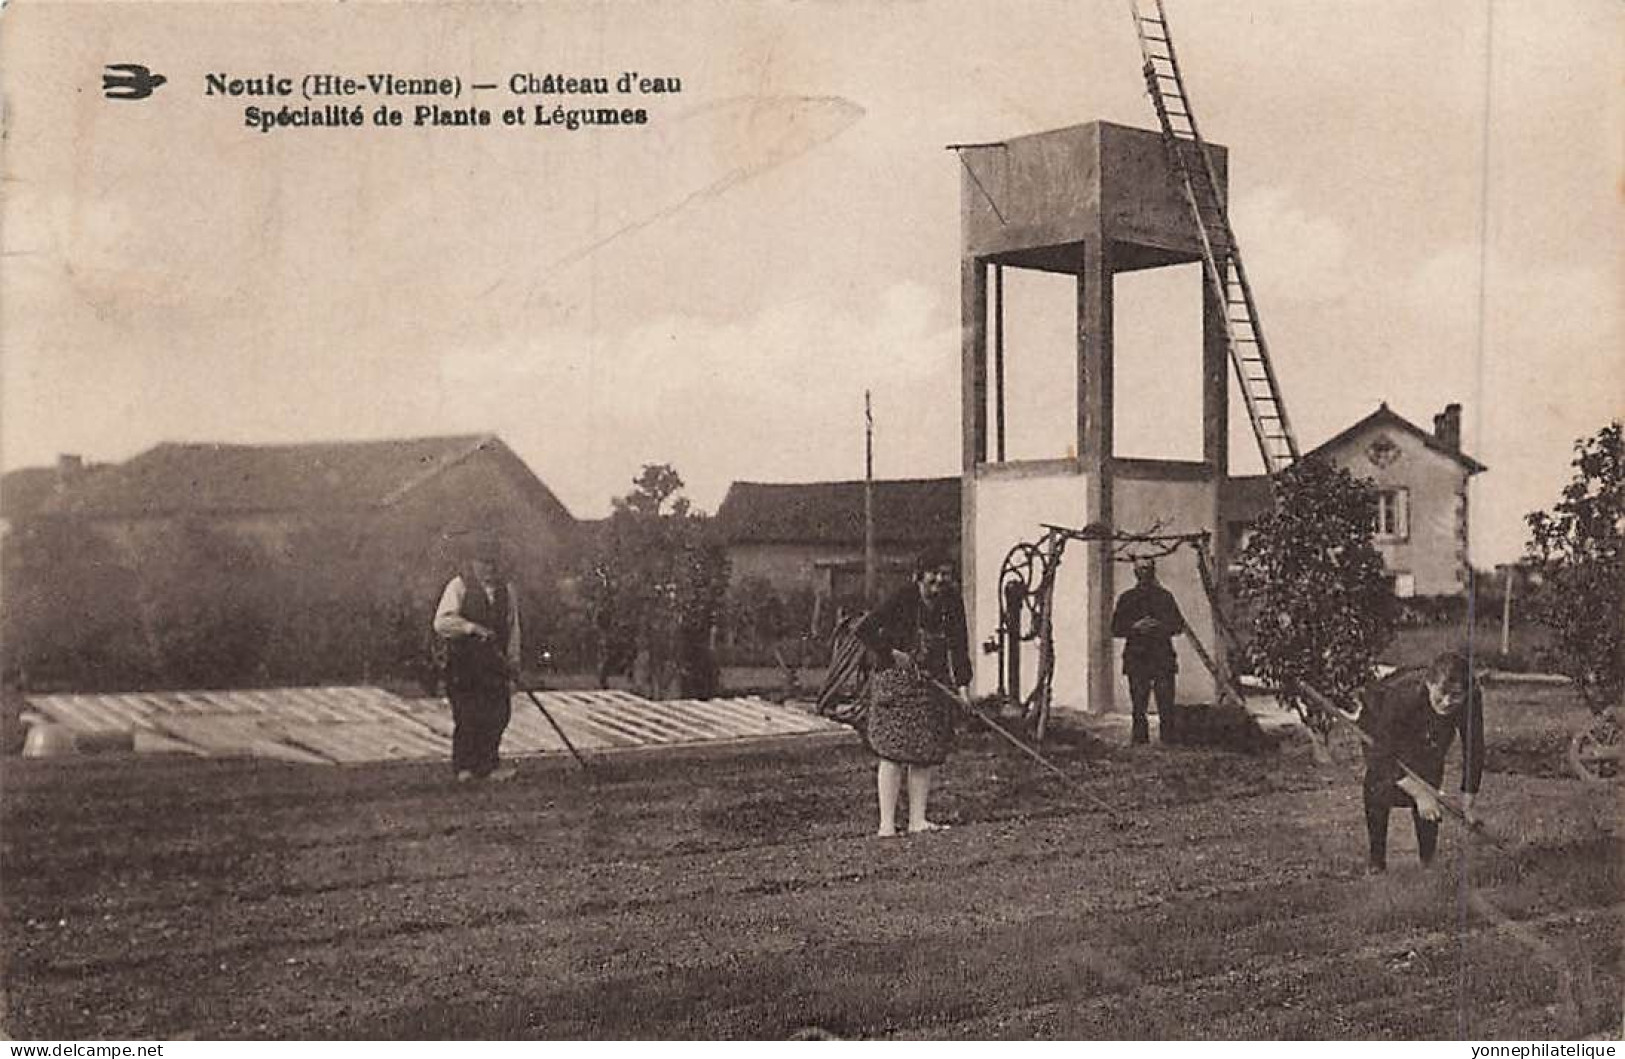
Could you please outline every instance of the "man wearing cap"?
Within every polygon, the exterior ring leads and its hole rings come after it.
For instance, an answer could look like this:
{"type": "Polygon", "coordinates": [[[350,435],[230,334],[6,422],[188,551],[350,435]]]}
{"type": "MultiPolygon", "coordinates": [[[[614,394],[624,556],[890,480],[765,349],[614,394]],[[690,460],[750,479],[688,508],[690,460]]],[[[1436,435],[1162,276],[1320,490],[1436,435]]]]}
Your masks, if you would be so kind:
{"type": "Polygon", "coordinates": [[[512,683],[520,668],[521,636],[517,595],[503,574],[500,542],[481,535],[469,549],[465,571],[453,577],[444,588],[433,622],[434,632],[446,642],[445,684],[453,715],[452,765],[459,783],[483,779],[499,781],[511,778],[517,770],[500,764],[499,747],[511,714],[512,683]]]}
{"type": "Polygon", "coordinates": [[[1159,740],[1166,744],[1175,738],[1174,697],[1177,660],[1171,640],[1185,630],[1185,622],[1173,595],[1158,583],[1154,560],[1140,559],[1134,563],[1135,585],[1118,599],[1112,619],[1112,636],[1124,639],[1123,670],[1128,680],[1132,709],[1132,743],[1143,744],[1149,741],[1147,710],[1149,698],[1155,696],[1159,718],[1159,740]]]}

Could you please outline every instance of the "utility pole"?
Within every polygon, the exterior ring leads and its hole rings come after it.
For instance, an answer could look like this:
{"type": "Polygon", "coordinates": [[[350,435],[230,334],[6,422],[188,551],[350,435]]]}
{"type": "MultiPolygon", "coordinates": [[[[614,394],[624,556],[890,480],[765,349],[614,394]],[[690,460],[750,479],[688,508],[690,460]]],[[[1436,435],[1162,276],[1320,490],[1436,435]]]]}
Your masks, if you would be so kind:
{"type": "Polygon", "coordinates": [[[873,418],[870,392],[865,390],[865,473],[864,496],[864,586],[865,606],[872,609],[876,603],[877,578],[875,544],[874,504],[873,447],[873,418]]]}
{"type": "Polygon", "coordinates": [[[1506,567],[1503,595],[1503,607],[1500,649],[1504,661],[1506,655],[1510,654],[1510,631],[1515,564],[1508,563],[1506,567]]]}

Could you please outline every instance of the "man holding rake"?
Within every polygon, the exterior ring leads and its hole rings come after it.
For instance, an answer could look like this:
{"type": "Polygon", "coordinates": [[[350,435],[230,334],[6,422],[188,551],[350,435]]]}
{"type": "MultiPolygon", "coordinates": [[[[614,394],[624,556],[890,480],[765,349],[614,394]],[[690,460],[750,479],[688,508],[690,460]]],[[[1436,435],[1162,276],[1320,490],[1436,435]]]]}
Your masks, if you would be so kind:
{"type": "Polygon", "coordinates": [[[502,570],[503,557],[500,541],[488,534],[476,534],[468,544],[465,569],[446,584],[432,626],[446,644],[445,683],[453,714],[452,762],[458,783],[488,779],[499,782],[513,777],[515,768],[499,764],[500,743],[511,716],[511,693],[521,662],[521,635],[517,594],[502,570]]]}
{"type": "Polygon", "coordinates": [[[1473,801],[1481,786],[1485,749],[1482,697],[1473,679],[1469,659],[1459,652],[1446,651],[1425,668],[1398,671],[1366,691],[1358,725],[1367,735],[1364,805],[1369,838],[1368,871],[1375,873],[1386,871],[1388,819],[1391,808],[1411,808],[1420,858],[1425,867],[1434,859],[1442,807],[1435,793],[1442,783],[1446,757],[1457,734],[1462,737],[1462,784],[1464,817],[1473,823],[1473,801]]]}

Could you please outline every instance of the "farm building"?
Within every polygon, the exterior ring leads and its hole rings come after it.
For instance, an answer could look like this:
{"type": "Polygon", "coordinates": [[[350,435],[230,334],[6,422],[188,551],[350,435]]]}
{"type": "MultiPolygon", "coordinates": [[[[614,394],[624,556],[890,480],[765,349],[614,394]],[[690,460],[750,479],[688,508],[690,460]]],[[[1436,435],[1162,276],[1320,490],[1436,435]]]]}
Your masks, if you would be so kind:
{"type": "MultiPolygon", "coordinates": [[[[715,516],[727,548],[734,585],[757,579],[771,585],[782,597],[804,592],[835,606],[861,603],[863,596],[865,534],[864,481],[840,481],[791,484],[738,482],[731,484],[715,516]]],[[[957,556],[960,542],[960,480],[956,478],[895,479],[874,482],[874,526],[881,590],[910,575],[915,557],[923,551],[939,548],[957,556]]]]}
{"type": "Polygon", "coordinates": [[[104,469],[104,465],[86,465],[79,455],[63,454],[55,466],[21,468],[6,472],[0,479],[0,534],[33,517],[48,503],[71,488],[84,483],[89,477],[104,469]]]}
{"type": "Polygon", "coordinates": [[[8,573],[17,572],[7,599],[8,662],[57,673],[49,682],[85,680],[101,686],[220,686],[233,683],[379,676],[394,665],[418,665],[436,592],[456,566],[458,535],[483,528],[505,539],[512,573],[527,594],[528,609],[540,613],[575,537],[575,519],[501,439],[488,435],[292,445],[163,444],[52,493],[7,535],[8,573]],[[83,630],[103,608],[121,611],[113,640],[87,663],[83,630]],[[111,608],[88,605],[96,599],[117,601],[111,608]],[[101,665],[105,673],[69,672],[101,665]]]}

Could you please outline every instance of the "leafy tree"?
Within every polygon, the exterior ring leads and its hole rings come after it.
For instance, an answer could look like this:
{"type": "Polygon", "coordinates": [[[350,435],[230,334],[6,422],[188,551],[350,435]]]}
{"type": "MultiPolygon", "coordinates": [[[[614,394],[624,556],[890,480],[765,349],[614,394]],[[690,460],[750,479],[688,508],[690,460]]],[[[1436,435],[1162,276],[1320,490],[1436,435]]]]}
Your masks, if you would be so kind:
{"type": "Polygon", "coordinates": [[[598,632],[601,680],[633,658],[643,659],[644,678],[656,694],[663,694],[673,675],[685,696],[706,697],[717,691],[717,670],[709,639],[722,612],[727,585],[727,560],[707,517],[692,510],[689,500],[681,495],[683,480],[670,465],[645,465],[629,493],[613,501],[612,515],[593,544],[579,582],[598,632]]]}
{"type": "Polygon", "coordinates": [[[1370,482],[1319,460],[1302,460],[1273,478],[1274,510],[1260,520],[1242,554],[1235,588],[1251,618],[1247,660],[1256,674],[1274,683],[1282,703],[1298,711],[1312,727],[1324,733],[1332,722],[1307,702],[1301,689],[1308,685],[1338,701],[1346,701],[1373,678],[1375,661],[1392,636],[1394,599],[1381,556],[1372,543],[1376,512],[1376,491],[1370,482]]]}
{"type": "Polygon", "coordinates": [[[1532,601],[1535,619],[1555,632],[1555,643],[1542,659],[1568,675],[1593,711],[1619,702],[1622,690],[1622,653],[1625,649],[1625,597],[1625,458],[1620,421],[1614,421],[1592,436],[1575,442],[1574,475],[1551,510],[1534,512],[1525,516],[1532,535],[1526,552],[1541,581],[1532,601]]]}
{"type": "Polygon", "coordinates": [[[723,612],[729,576],[729,567],[725,550],[706,520],[685,514],[691,522],[676,558],[674,605],[679,683],[685,697],[710,698],[720,691],[720,671],[711,645],[714,631],[723,612]]]}
{"type": "Polygon", "coordinates": [[[134,617],[138,598],[136,574],[123,562],[114,544],[89,524],[76,520],[38,520],[25,521],[5,536],[3,554],[4,605],[0,607],[0,643],[4,644],[6,676],[33,687],[94,691],[141,687],[151,676],[153,659],[134,617]]]}
{"type": "Polygon", "coordinates": [[[266,650],[272,614],[266,595],[268,558],[259,546],[236,533],[199,520],[186,519],[155,533],[140,550],[141,564],[135,612],[153,655],[156,687],[213,688],[266,683],[266,650]]]}
{"type": "Polygon", "coordinates": [[[749,653],[754,654],[784,635],[788,627],[788,617],[785,603],[770,580],[759,576],[749,576],[740,580],[729,590],[726,608],[731,641],[749,653]]]}

